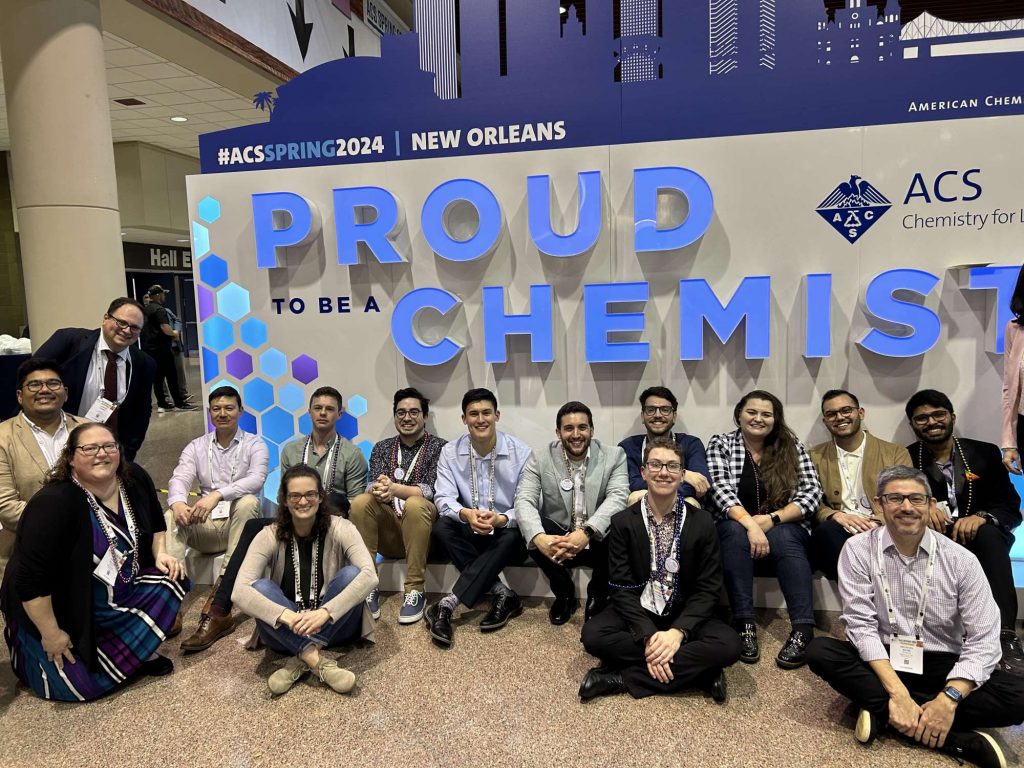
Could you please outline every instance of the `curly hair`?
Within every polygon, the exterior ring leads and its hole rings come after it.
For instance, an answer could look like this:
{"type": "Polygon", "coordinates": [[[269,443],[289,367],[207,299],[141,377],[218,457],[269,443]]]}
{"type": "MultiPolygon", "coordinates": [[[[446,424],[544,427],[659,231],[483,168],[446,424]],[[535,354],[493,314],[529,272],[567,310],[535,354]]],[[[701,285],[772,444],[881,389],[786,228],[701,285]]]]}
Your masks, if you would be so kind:
{"type": "Polygon", "coordinates": [[[799,480],[799,457],[797,449],[797,437],[785,422],[782,402],[772,393],[761,390],[755,390],[744,395],[734,409],[734,421],[739,427],[739,415],[748,401],[758,399],[770,402],[773,408],[774,422],[772,430],[765,439],[763,455],[759,467],[760,475],[765,486],[767,498],[766,503],[769,510],[777,510],[789,503],[799,480]]]}
{"type": "Polygon", "coordinates": [[[324,489],[320,475],[315,469],[305,464],[297,464],[287,469],[281,480],[278,492],[277,505],[277,514],[275,520],[277,540],[287,543],[291,543],[294,533],[292,516],[287,504],[288,487],[291,480],[304,477],[314,479],[320,499],[313,528],[313,532],[318,538],[327,532],[331,524],[331,518],[334,510],[324,489]]]}
{"type": "Polygon", "coordinates": [[[77,426],[70,432],[67,442],[47,476],[47,483],[67,482],[72,480],[72,471],[71,462],[75,451],[81,443],[81,436],[84,431],[93,428],[101,428],[107,431],[118,446],[116,475],[118,479],[126,485],[132,485],[132,480],[127,461],[122,460],[121,453],[122,448],[114,429],[107,424],[97,423],[85,423],[77,426]]]}

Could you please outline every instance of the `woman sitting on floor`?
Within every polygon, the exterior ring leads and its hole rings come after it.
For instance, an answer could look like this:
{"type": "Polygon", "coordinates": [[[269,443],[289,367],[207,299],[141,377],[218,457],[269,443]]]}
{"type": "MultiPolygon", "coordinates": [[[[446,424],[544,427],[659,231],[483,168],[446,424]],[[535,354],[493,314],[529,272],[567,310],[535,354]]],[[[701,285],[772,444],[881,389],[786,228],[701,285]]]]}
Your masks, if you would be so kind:
{"type": "Polygon", "coordinates": [[[0,594],[13,670],[20,680],[42,698],[63,701],[86,701],[96,699],[127,683],[135,674],[164,675],[174,671],[171,661],[155,653],[173,625],[185,592],[183,564],[165,552],[163,510],[150,477],[141,467],[122,461],[116,434],[107,425],[90,423],[75,427],[54,467],[51,480],[28,502],[20,523],[14,553],[7,569],[0,594]]]}
{"type": "Polygon", "coordinates": [[[374,562],[355,527],[345,518],[333,516],[317,471],[301,463],[288,469],[280,482],[276,522],[259,533],[250,546],[241,567],[231,598],[240,610],[256,619],[256,629],[249,647],[256,647],[258,639],[277,652],[287,653],[291,658],[267,679],[272,694],[283,694],[310,670],[315,670],[321,680],[338,693],[348,693],[355,685],[355,675],[321,653],[324,648],[335,647],[358,638],[373,641],[374,623],[365,599],[378,583],[374,562]]]}

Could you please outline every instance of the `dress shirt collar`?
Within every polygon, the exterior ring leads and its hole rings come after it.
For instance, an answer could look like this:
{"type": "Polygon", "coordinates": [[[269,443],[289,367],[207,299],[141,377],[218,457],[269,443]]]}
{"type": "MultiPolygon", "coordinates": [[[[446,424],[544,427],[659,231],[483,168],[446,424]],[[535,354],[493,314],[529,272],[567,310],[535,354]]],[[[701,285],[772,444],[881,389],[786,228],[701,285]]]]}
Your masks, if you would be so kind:
{"type": "Polygon", "coordinates": [[[864,455],[867,439],[866,432],[859,446],[855,449],[851,451],[844,449],[836,443],[835,445],[837,452],[837,456],[842,457],[843,455],[847,455],[857,459],[862,459],[864,455]]]}
{"type": "MultiPolygon", "coordinates": [[[[496,436],[495,453],[497,457],[508,457],[509,454],[503,431],[497,431],[496,436]]],[[[472,445],[471,439],[468,434],[463,436],[464,440],[460,439],[457,447],[459,455],[466,456],[470,456],[472,445]]],[[[481,456],[482,459],[487,456],[481,456]]]]}
{"type": "MultiPolygon", "coordinates": [[[[45,435],[49,438],[51,436],[44,429],[40,427],[27,417],[23,410],[20,413],[24,420],[33,432],[45,435]]],[[[61,414],[61,421],[60,425],[54,433],[54,437],[62,431],[67,431],[67,422],[65,413],[62,409],[61,414]]]]}
{"type": "MultiPolygon", "coordinates": [[[[927,554],[931,554],[932,548],[938,546],[936,539],[930,530],[926,529],[923,537],[919,545],[918,552],[912,557],[917,557],[923,552],[927,554]]],[[[891,536],[887,526],[883,525],[881,534],[883,551],[887,551],[891,548],[895,549],[900,556],[904,557],[899,551],[894,542],[891,536]]]]}
{"type": "MultiPolygon", "coordinates": [[[[96,347],[96,354],[101,357],[105,358],[104,351],[108,350],[113,351],[107,342],[101,330],[96,347]]],[[[125,347],[121,352],[116,353],[118,357],[127,362],[129,355],[129,347],[125,347]]]]}
{"type": "Polygon", "coordinates": [[[245,434],[241,428],[236,428],[236,432],[229,443],[227,447],[222,448],[217,438],[215,431],[210,434],[210,441],[211,445],[223,451],[230,450],[235,443],[242,443],[245,434]]]}

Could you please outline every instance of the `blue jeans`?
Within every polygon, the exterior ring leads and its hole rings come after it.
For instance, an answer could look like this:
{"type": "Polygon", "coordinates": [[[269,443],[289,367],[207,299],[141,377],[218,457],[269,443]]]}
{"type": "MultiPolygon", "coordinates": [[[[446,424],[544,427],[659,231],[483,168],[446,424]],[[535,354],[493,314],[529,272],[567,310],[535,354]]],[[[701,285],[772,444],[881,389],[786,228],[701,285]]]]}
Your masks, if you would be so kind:
{"type": "MultiPolygon", "coordinates": [[[[321,648],[338,646],[355,637],[360,630],[363,605],[362,601],[336,621],[329,621],[315,634],[301,637],[284,624],[275,627],[261,620],[255,619],[261,639],[272,650],[295,656],[312,645],[321,648]]],[[[297,611],[298,605],[286,597],[280,585],[271,579],[264,578],[256,581],[252,585],[260,594],[284,608],[297,611]]],[[[359,573],[359,568],[350,564],[340,569],[328,584],[321,603],[326,603],[341,593],[359,573]]]]}
{"type": "MultiPolygon", "coordinates": [[[[773,566],[786,602],[792,624],[814,624],[813,603],[811,581],[812,573],[808,557],[808,544],[811,536],[801,524],[793,522],[776,526],[766,532],[770,552],[761,562],[773,566]]],[[[720,541],[725,581],[735,620],[748,621],[754,618],[753,593],[755,562],[751,556],[749,539],[743,526],[732,520],[719,520],[716,525],[720,541]]]]}

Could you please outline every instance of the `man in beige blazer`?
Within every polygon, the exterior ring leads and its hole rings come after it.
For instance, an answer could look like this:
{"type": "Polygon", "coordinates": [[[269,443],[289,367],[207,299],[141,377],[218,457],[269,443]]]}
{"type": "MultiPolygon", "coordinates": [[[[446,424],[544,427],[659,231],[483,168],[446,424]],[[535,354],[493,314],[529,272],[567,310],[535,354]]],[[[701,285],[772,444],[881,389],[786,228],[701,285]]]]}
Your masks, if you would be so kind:
{"type": "Polygon", "coordinates": [[[19,414],[0,423],[0,575],[4,569],[13,549],[17,526],[28,500],[42,487],[47,473],[64,447],[70,431],[85,420],[62,411],[69,392],[63,382],[59,366],[55,361],[42,358],[30,358],[18,367],[16,397],[22,410],[19,414]]]}
{"type": "Polygon", "coordinates": [[[810,455],[819,475],[824,492],[811,537],[810,552],[812,565],[834,581],[838,578],[837,568],[839,556],[843,546],[850,537],[883,524],[872,512],[870,497],[874,495],[878,475],[882,468],[895,465],[912,466],[911,458],[904,447],[877,438],[862,428],[865,412],[854,395],[848,391],[835,389],[825,393],[821,402],[822,420],[833,439],[813,447],[810,455]]]}

